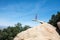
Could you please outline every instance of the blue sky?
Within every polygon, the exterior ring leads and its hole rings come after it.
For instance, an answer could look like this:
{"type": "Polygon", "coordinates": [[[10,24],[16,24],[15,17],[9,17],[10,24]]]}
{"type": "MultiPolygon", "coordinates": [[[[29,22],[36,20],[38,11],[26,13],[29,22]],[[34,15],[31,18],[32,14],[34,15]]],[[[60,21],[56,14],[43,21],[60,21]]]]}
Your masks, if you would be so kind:
{"type": "Polygon", "coordinates": [[[33,18],[34,20],[35,14],[38,14],[38,19],[43,21],[48,22],[48,21],[51,17],[52,14],[56,14],[58,10],[59,12],[60,10],[60,0],[0,0],[0,25],[6,26],[11,25],[11,26],[19,22],[23,24],[24,25],[31,25],[32,26],[38,24],[38,23],[32,21],[33,18]]]}

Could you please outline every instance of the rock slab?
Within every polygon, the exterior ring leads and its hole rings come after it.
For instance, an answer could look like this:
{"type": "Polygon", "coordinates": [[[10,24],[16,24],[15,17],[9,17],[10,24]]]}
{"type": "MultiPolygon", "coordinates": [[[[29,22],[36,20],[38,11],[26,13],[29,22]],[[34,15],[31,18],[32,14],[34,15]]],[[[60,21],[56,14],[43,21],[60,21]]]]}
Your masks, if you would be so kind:
{"type": "Polygon", "coordinates": [[[18,34],[17,35],[13,40],[60,40],[60,36],[59,35],[56,31],[56,28],[53,26],[47,23],[44,23],[40,25],[26,30],[27,31],[24,31],[18,34]]]}

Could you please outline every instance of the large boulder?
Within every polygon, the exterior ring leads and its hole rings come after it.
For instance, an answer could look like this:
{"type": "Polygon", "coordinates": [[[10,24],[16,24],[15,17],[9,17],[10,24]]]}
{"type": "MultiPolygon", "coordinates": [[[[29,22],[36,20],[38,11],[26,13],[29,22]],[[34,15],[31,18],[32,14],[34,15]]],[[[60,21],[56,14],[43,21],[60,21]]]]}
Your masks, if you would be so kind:
{"type": "Polygon", "coordinates": [[[17,35],[14,39],[15,40],[60,40],[60,36],[59,35],[56,31],[56,28],[53,26],[47,23],[44,23],[40,25],[26,30],[27,31],[24,31],[18,34],[17,35]]]}
{"type": "Polygon", "coordinates": [[[60,31],[60,22],[57,22],[57,24],[60,31]]]}

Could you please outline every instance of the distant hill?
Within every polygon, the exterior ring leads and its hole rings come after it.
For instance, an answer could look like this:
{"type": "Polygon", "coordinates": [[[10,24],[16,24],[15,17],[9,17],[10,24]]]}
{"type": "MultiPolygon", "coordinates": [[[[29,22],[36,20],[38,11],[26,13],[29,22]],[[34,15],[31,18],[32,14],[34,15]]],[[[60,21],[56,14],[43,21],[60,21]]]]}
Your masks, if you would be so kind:
{"type": "Polygon", "coordinates": [[[8,26],[4,26],[0,25],[0,29],[3,29],[7,27],[8,26]]]}

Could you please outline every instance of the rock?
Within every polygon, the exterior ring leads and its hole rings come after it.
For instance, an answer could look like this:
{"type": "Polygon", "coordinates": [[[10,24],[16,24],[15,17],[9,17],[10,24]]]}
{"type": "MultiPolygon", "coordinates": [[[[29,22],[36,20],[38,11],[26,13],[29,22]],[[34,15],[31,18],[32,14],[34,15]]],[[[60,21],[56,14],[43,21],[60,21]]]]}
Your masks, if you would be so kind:
{"type": "Polygon", "coordinates": [[[18,34],[17,35],[13,40],[60,40],[60,37],[58,33],[57,33],[55,29],[57,29],[51,25],[47,23],[44,23],[40,25],[26,30],[27,31],[24,31],[18,34]]]}
{"type": "Polygon", "coordinates": [[[57,22],[57,24],[60,31],[60,22],[57,22]]]}

